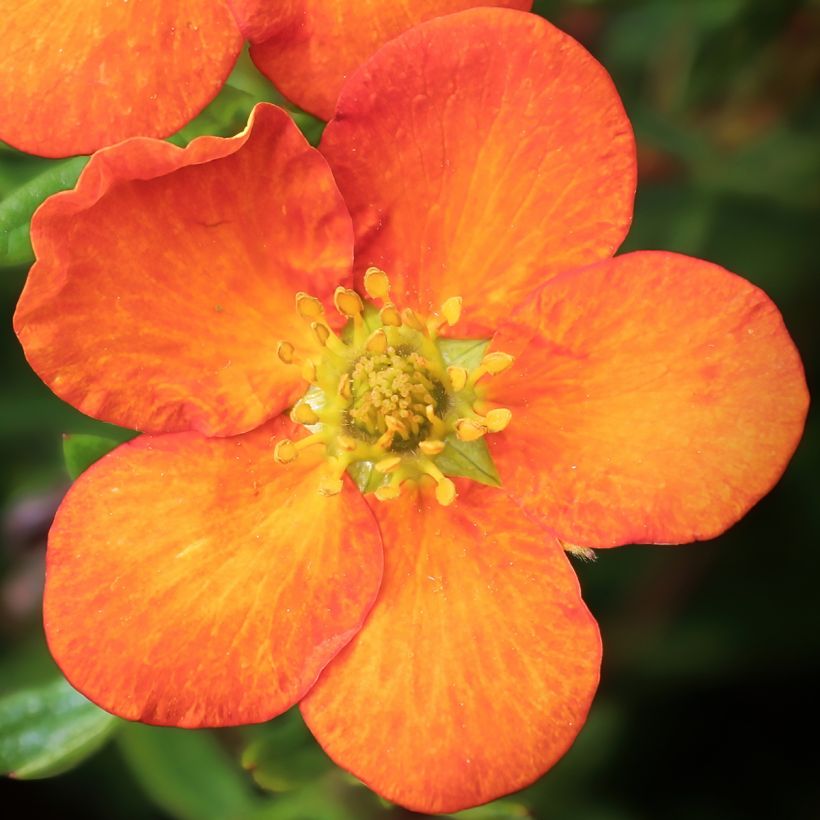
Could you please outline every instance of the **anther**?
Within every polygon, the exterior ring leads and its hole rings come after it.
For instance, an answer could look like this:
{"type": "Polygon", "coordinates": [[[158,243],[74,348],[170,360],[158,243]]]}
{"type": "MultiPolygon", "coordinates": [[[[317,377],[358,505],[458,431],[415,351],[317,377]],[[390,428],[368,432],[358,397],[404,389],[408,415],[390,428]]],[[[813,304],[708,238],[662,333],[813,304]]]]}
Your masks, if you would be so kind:
{"type": "Polygon", "coordinates": [[[337,438],[337,442],[342,449],[349,452],[352,452],[356,450],[358,446],[357,440],[351,436],[344,434],[340,434],[337,438]]]}
{"type": "Polygon", "coordinates": [[[509,354],[498,351],[487,354],[483,358],[480,365],[488,373],[492,375],[498,374],[509,368],[514,361],[514,357],[509,354]]]}
{"type": "Polygon", "coordinates": [[[432,461],[422,461],[419,465],[422,471],[431,476],[436,482],[436,488],[435,493],[437,501],[443,506],[448,506],[453,503],[456,497],[456,489],[452,480],[444,476],[440,469],[432,461]]]}
{"type": "Polygon", "coordinates": [[[456,489],[452,480],[448,478],[445,478],[438,482],[436,487],[435,494],[437,501],[443,506],[448,506],[452,504],[456,497],[456,489]]]}
{"type": "Polygon", "coordinates": [[[317,380],[317,371],[315,362],[311,360],[306,360],[302,366],[301,373],[302,378],[312,384],[316,384],[317,380]]]}
{"type": "Polygon", "coordinates": [[[298,456],[298,451],[293,441],[289,439],[282,439],[275,445],[274,452],[274,460],[280,464],[288,464],[296,460],[298,456]]]}
{"type": "Polygon", "coordinates": [[[496,408],[489,411],[486,416],[485,421],[489,432],[494,433],[503,431],[509,424],[513,415],[510,410],[505,408],[496,408]]]}
{"type": "Polygon", "coordinates": [[[363,309],[363,304],[361,299],[355,291],[339,286],[334,293],[334,304],[338,312],[344,316],[349,317],[356,317],[361,316],[363,309]]]}
{"type": "Polygon", "coordinates": [[[466,386],[469,374],[465,368],[457,366],[447,366],[447,372],[451,382],[454,392],[460,392],[466,386]]]}
{"type": "Polygon", "coordinates": [[[441,307],[441,311],[444,318],[449,326],[455,325],[459,320],[462,308],[462,297],[456,296],[445,300],[441,307]]]}
{"type": "Polygon", "coordinates": [[[321,302],[316,298],[306,293],[300,291],[296,295],[296,304],[297,310],[301,317],[305,319],[316,319],[324,314],[324,308],[321,302]]]}
{"type": "Polygon", "coordinates": [[[374,468],[379,472],[385,474],[394,472],[400,465],[402,461],[401,456],[392,456],[380,460],[374,464],[374,468]]]}
{"type": "Polygon", "coordinates": [[[387,304],[380,310],[379,315],[383,325],[397,327],[401,326],[402,322],[401,315],[396,307],[392,304],[387,304]]]}
{"type": "Polygon", "coordinates": [[[343,374],[340,379],[337,391],[341,397],[349,401],[352,397],[351,380],[349,374],[343,374]]]}
{"type": "Polygon", "coordinates": [[[401,490],[399,484],[386,484],[377,488],[374,493],[376,499],[382,502],[390,500],[394,500],[399,497],[401,490]]]}
{"type": "Polygon", "coordinates": [[[338,495],[342,490],[344,485],[343,478],[344,472],[349,462],[346,458],[335,458],[329,460],[330,468],[330,472],[320,478],[318,490],[320,494],[327,496],[338,495]]]}
{"type": "Polygon", "coordinates": [[[457,437],[462,441],[467,442],[478,440],[488,432],[488,428],[482,424],[472,419],[466,418],[460,418],[454,424],[457,437]]]}
{"type": "Polygon", "coordinates": [[[330,335],[330,330],[324,323],[313,321],[311,327],[320,345],[324,346],[327,345],[330,335]]]}
{"type": "Polygon", "coordinates": [[[444,441],[440,440],[424,440],[419,443],[419,448],[421,452],[428,456],[435,456],[440,454],[445,449],[446,445],[444,441]]]}
{"type": "Polygon", "coordinates": [[[364,286],[365,290],[370,297],[376,299],[383,299],[387,297],[390,291],[390,283],[387,274],[382,270],[376,267],[369,267],[364,274],[364,286]]]}
{"type": "Polygon", "coordinates": [[[404,309],[401,313],[402,320],[405,325],[419,332],[426,332],[427,328],[410,307],[404,309]]]}
{"type": "Polygon", "coordinates": [[[319,417],[312,408],[308,404],[301,402],[293,407],[290,413],[290,419],[295,423],[306,425],[310,425],[318,423],[319,417]]]}
{"type": "Polygon", "coordinates": [[[290,343],[284,340],[278,342],[276,351],[279,358],[284,364],[293,364],[294,360],[295,350],[294,346],[290,343]]]}
{"type": "Polygon", "coordinates": [[[326,496],[332,496],[341,493],[343,486],[343,480],[341,477],[331,476],[324,476],[320,479],[319,486],[319,494],[326,496]]]}
{"type": "Polygon", "coordinates": [[[372,333],[365,344],[365,348],[370,352],[377,353],[386,353],[388,346],[388,342],[387,337],[383,329],[380,328],[372,333]]]}

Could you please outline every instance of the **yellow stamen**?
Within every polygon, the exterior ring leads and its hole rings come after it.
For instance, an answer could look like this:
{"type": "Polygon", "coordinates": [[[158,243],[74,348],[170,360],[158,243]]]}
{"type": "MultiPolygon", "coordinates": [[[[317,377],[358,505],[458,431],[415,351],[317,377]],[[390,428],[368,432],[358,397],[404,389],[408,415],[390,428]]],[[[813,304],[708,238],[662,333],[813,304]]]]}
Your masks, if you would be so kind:
{"type": "Polygon", "coordinates": [[[358,441],[354,438],[345,434],[340,434],[337,438],[337,442],[342,449],[349,452],[352,452],[356,450],[358,446],[358,441]]]}
{"type": "Polygon", "coordinates": [[[386,353],[388,346],[388,342],[387,337],[383,329],[380,328],[372,333],[365,344],[365,349],[373,353],[386,353]]]}
{"type": "Polygon", "coordinates": [[[298,451],[293,442],[289,439],[282,439],[275,445],[274,452],[274,460],[280,464],[288,464],[296,460],[298,456],[298,451]]]}
{"type": "Polygon", "coordinates": [[[312,384],[317,384],[317,370],[315,362],[311,360],[306,360],[302,366],[301,371],[302,378],[312,384]]]}
{"type": "Polygon", "coordinates": [[[347,317],[357,317],[361,316],[363,309],[363,304],[360,296],[355,291],[339,286],[334,293],[334,304],[339,313],[347,317]]]}
{"type": "Polygon", "coordinates": [[[462,297],[456,296],[445,300],[441,307],[441,311],[444,318],[449,326],[455,325],[459,320],[462,308],[462,297]]]}
{"type": "Polygon", "coordinates": [[[364,286],[365,290],[370,297],[374,299],[386,299],[390,291],[390,283],[387,274],[382,270],[376,267],[369,267],[364,274],[364,286]]]}
{"type": "Polygon", "coordinates": [[[513,415],[510,410],[505,408],[496,408],[491,410],[487,413],[485,421],[489,432],[494,433],[503,431],[509,424],[513,415]]]}
{"type": "Polygon", "coordinates": [[[416,314],[411,308],[406,308],[401,312],[402,322],[408,327],[420,332],[426,332],[427,330],[426,326],[421,321],[416,314]]]}
{"type": "Polygon", "coordinates": [[[443,506],[448,506],[453,503],[457,495],[455,486],[452,480],[445,478],[443,480],[437,483],[435,493],[437,501],[443,506]]]}
{"type": "Polygon", "coordinates": [[[394,305],[390,304],[386,304],[379,312],[380,319],[385,326],[389,326],[398,327],[402,325],[401,315],[394,305]]]}
{"type": "Polygon", "coordinates": [[[448,366],[447,370],[454,392],[460,392],[466,386],[468,378],[468,372],[465,368],[457,366],[448,366]]]}
{"type": "Polygon", "coordinates": [[[311,425],[319,422],[319,417],[313,409],[308,404],[301,402],[293,407],[290,413],[290,419],[295,423],[306,425],[311,425]]]}
{"type": "Polygon", "coordinates": [[[352,398],[351,382],[350,375],[346,373],[341,376],[337,390],[338,394],[344,399],[349,400],[352,398]]]}
{"type": "Polygon", "coordinates": [[[424,440],[419,443],[419,448],[421,452],[428,456],[435,456],[440,454],[445,449],[446,445],[444,441],[438,440],[424,440]]]}
{"type": "Polygon", "coordinates": [[[387,458],[386,458],[379,461],[374,464],[374,468],[379,472],[387,474],[395,471],[400,465],[403,459],[399,456],[392,456],[387,458]]]}
{"type": "Polygon", "coordinates": [[[341,493],[344,485],[341,476],[329,475],[331,476],[324,476],[320,479],[319,486],[319,493],[324,496],[332,496],[341,493]]]}
{"type": "Polygon", "coordinates": [[[278,342],[276,351],[279,358],[284,364],[292,364],[294,361],[295,349],[292,344],[284,340],[278,342]]]}
{"type": "Polygon", "coordinates": [[[394,500],[399,497],[401,492],[400,484],[390,484],[382,485],[375,490],[375,497],[382,502],[390,500],[394,500]]]}
{"type": "Polygon", "coordinates": [[[344,485],[343,478],[344,473],[350,461],[345,458],[333,458],[329,460],[330,471],[319,480],[319,493],[325,496],[332,496],[341,493],[344,485]]]}
{"type": "Polygon", "coordinates": [[[482,360],[481,365],[487,373],[494,375],[498,374],[509,368],[514,361],[514,357],[504,352],[497,351],[485,355],[482,360]]]}
{"type": "Polygon", "coordinates": [[[461,418],[456,421],[455,426],[456,435],[461,441],[468,442],[478,440],[488,432],[488,428],[475,420],[467,418],[461,418]]]}
{"type": "Polygon", "coordinates": [[[297,310],[301,317],[305,319],[312,320],[316,319],[323,315],[324,311],[324,307],[320,301],[314,297],[304,292],[298,292],[295,297],[297,310]]]}
{"type": "Polygon", "coordinates": [[[421,470],[432,477],[436,482],[436,488],[435,493],[437,501],[443,506],[448,506],[453,503],[456,497],[456,489],[454,484],[451,479],[445,477],[439,468],[431,461],[424,460],[419,464],[421,470]]]}
{"type": "Polygon", "coordinates": [[[327,325],[323,324],[323,323],[315,321],[311,323],[311,327],[320,345],[324,346],[327,345],[331,332],[327,325]]]}

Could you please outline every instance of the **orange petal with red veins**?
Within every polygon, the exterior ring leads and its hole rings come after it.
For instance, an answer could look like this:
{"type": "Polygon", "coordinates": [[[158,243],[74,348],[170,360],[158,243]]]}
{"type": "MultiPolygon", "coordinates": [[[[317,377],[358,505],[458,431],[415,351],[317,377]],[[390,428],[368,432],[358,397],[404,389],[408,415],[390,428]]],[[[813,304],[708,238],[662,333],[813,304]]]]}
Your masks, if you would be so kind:
{"type": "Polygon", "coordinates": [[[461,337],[493,332],[511,305],[557,273],[613,255],[630,224],[635,186],[635,150],[631,128],[611,80],[603,67],[575,41],[535,15],[500,9],[476,9],[424,23],[386,45],[343,86],[335,119],[328,125],[320,148],[327,157],[353,216],[357,240],[357,271],[375,264],[393,278],[395,301],[428,312],[452,295],[464,296],[464,312],[456,329],[461,337]]]}
{"type": "Polygon", "coordinates": [[[332,116],[340,89],[344,81],[383,44],[422,21],[479,6],[496,6],[527,10],[533,5],[531,0],[416,0],[407,3],[390,0],[283,0],[273,4],[269,0],[230,0],[245,35],[252,42],[251,55],[258,68],[276,85],[283,94],[302,108],[325,120],[332,116]]]}
{"type": "Polygon", "coordinates": [[[15,315],[15,327],[32,367],[56,394],[85,413],[109,422],[153,433],[194,429],[213,436],[245,432],[278,413],[306,389],[298,368],[281,363],[276,352],[278,341],[287,338],[302,354],[315,352],[317,343],[295,311],[294,294],[301,289],[328,298],[339,281],[350,276],[352,241],[350,218],[323,157],[308,145],[287,114],[272,105],[258,105],[246,132],[230,140],[203,136],[184,150],[158,140],[135,139],[95,154],[74,190],[51,197],[35,214],[31,232],[37,260],[30,274],[15,315]]]}
{"type": "Polygon", "coordinates": [[[300,706],[307,723],[328,754],[384,797],[419,812],[450,812],[481,803],[529,784],[553,765],[568,749],[584,722],[598,682],[601,648],[597,625],[581,600],[577,579],[558,541],[515,510],[501,491],[459,481],[459,497],[453,506],[444,509],[430,496],[409,491],[375,509],[385,545],[385,574],[382,590],[361,632],[327,668],[300,706]]]}
{"type": "Polygon", "coordinates": [[[51,157],[88,153],[135,135],[166,137],[187,123],[213,99],[226,80],[242,47],[242,38],[225,0],[142,0],[130,3],[105,0],[31,0],[4,4],[0,22],[0,77],[0,138],[24,151],[51,157]]]}
{"type": "Polygon", "coordinates": [[[746,513],[780,478],[801,436],[809,400],[800,359],[777,310],[765,294],[746,281],[711,263],[671,253],[632,253],[559,278],[543,287],[496,337],[493,346],[519,356],[511,369],[486,381],[489,399],[512,409],[512,421],[504,432],[487,439],[505,489],[528,512],[569,542],[588,547],[606,547],[633,542],[679,543],[717,536],[746,513]]]}
{"type": "Polygon", "coordinates": [[[354,636],[377,595],[383,566],[378,526],[359,493],[348,482],[342,495],[326,498],[316,491],[324,461],[307,449],[293,465],[276,465],[272,450],[279,435],[292,435],[292,426],[279,420],[236,438],[209,439],[195,433],[140,437],[111,453],[79,478],[60,507],[49,537],[44,615],[49,648],[69,681],[96,704],[127,719],[187,727],[231,725],[268,720],[299,700],[331,658],[354,636]]]}

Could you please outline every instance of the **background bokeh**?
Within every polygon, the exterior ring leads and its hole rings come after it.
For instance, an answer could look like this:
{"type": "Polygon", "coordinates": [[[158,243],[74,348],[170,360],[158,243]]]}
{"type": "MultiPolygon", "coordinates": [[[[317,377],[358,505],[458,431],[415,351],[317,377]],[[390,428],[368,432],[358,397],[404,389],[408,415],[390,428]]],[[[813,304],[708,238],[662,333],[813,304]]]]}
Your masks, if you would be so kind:
{"type": "MultiPolygon", "coordinates": [[[[815,413],[796,457],[780,484],[738,525],[718,540],[679,548],[631,547],[600,553],[597,562],[577,564],[587,601],[600,622],[606,649],[601,690],[586,727],[571,751],[546,777],[527,791],[464,817],[593,820],[718,820],[820,817],[817,739],[820,677],[820,464],[815,413]]],[[[741,274],[766,290],[779,306],[806,363],[810,387],[817,385],[820,251],[820,3],[803,0],[540,0],[534,9],[583,42],[612,73],[638,135],[640,179],[634,225],[623,250],[665,248],[706,258],[741,274]]],[[[30,816],[102,818],[301,818],[313,820],[412,816],[385,805],[330,765],[309,738],[295,713],[266,726],[206,733],[130,727],[79,767],[61,777],[35,781],[0,780],[0,806],[22,799],[30,816]]],[[[28,369],[11,328],[11,316],[26,274],[25,247],[17,263],[0,270],[0,511],[0,695],[53,678],[56,673],[45,648],[39,614],[45,536],[51,515],[68,483],[61,454],[61,433],[98,432],[101,427],[58,401],[28,369]]],[[[239,131],[254,100],[276,96],[244,59],[219,99],[177,138],[239,131]]],[[[0,146],[0,198],[7,198],[48,164],[0,146]]],[[[297,119],[315,137],[318,125],[308,117],[297,119]]]]}

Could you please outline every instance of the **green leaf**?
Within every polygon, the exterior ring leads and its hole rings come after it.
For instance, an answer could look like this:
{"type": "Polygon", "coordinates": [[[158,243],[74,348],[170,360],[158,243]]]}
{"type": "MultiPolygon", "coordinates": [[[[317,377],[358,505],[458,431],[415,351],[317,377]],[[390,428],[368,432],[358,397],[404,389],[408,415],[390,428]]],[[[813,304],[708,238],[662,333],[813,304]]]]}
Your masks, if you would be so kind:
{"type": "Polygon", "coordinates": [[[53,163],[44,171],[20,186],[0,203],[0,267],[13,267],[31,262],[34,257],[29,235],[31,218],[34,212],[45,199],[56,192],[72,188],[89,158],[75,157],[70,159],[53,163]]]}
{"type": "Polygon", "coordinates": [[[106,436],[87,434],[66,434],[63,438],[63,453],[65,465],[70,478],[74,480],[95,462],[122,443],[132,438],[137,434],[132,431],[112,428],[112,434],[106,436]]]}
{"type": "Polygon", "coordinates": [[[54,776],[75,767],[103,745],[121,721],[97,707],[80,694],[62,678],[41,687],[26,689],[7,696],[0,700],[0,770],[18,779],[36,779],[54,776]]]}
{"type": "Polygon", "coordinates": [[[312,737],[298,710],[294,708],[275,720],[258,727],[257,737],[245,748],[241,760],[242,766],[251,773],[254,780],[261,788],[274,792],[287,792],[308,784],[331,769],[331,762],[312,737]]]}
{"type": "Polygon", "coordinates": [[[215,734],[207,730],[167,729],[133,723],[123,725],[118,737],[118,743],[133,774],[148,796],[157,806],[173,817],[185,820],[221,820],[240,817],[255,808],[257,802],[248,781],[220,745],[215,734]]]}
{"type": "Polygon", "coordinates": [[[490,340],[479,340],[471,339],[467,340],[443,338],[438,338],[436,344],[446,366],[459,366],[469,370],[473,369],[480,364],[490,340]]]}
{"type": "Polygon", "coordinates": [[[492,803],[452,814],[443,815],[447,817],[457,818],[457,820],[515,820],[519,818],[528,818],[532,816],[528,808],[522,804],[509,801],[497,801],[492,803]]]}
{"type": "Polygon", "coordinates": [[[494,486],[500,486],[501,482],[484,438],[469,442],[460,441],[455,435],[448,435],[445,440],[446,446],[443,452],[434,459],[435,463],[445,475],[466,477],[483,484],[494,486]]]}

